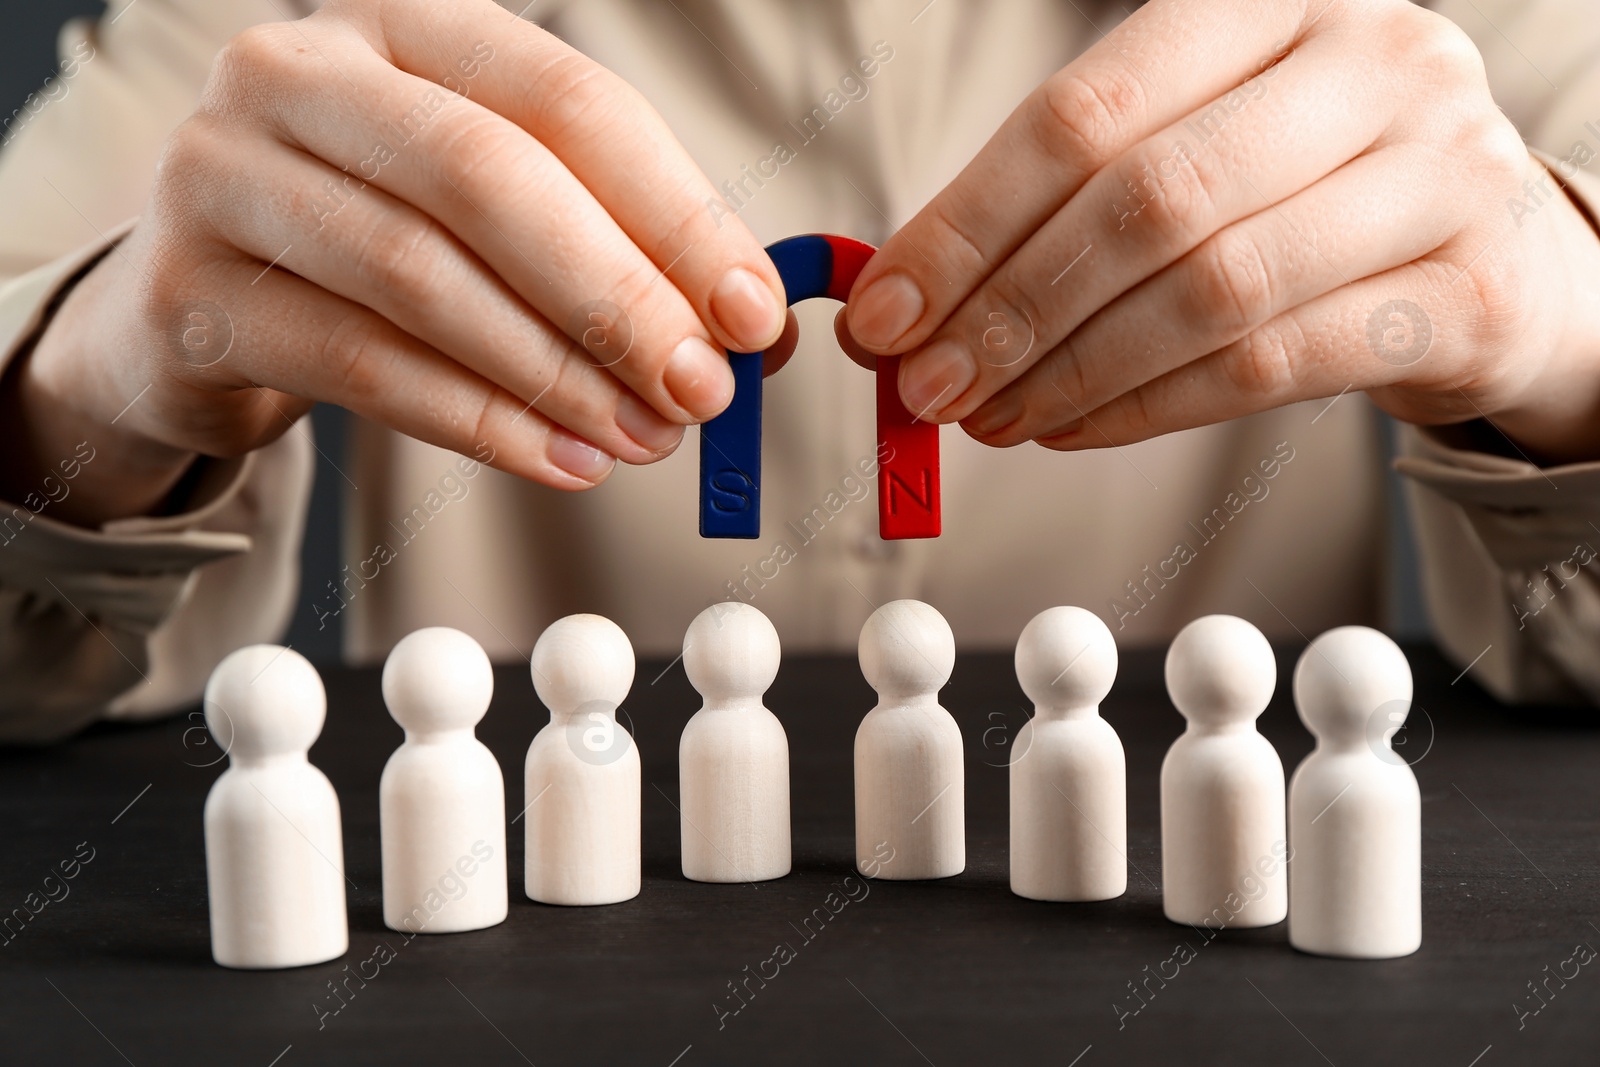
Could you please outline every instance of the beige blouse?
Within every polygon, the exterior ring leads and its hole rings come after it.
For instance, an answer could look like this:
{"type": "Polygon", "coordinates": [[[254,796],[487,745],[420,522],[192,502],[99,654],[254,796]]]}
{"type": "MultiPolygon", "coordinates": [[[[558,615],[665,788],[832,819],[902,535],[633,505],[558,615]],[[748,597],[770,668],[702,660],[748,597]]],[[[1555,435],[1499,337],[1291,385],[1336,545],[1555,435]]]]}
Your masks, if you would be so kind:
{"type": "MultiPolygon", "coordinates": [[[[348,575],[337,589],[311,590],[319,614],[343,616],[349,659],[372,662],[414,627],[449,624],[471,633],[498,659],[525,658],[542,627],[567,612],[594,611],[618,620],[642,655],[675,655],[690,618],[712,601],[737,596],[769,615],[789,652],[850,649],[873,606],[902,596],[924,599],[946,614],[962,647],[1009,647],[1033,613],[1068,602],[1098,611],[1122,643],[1158,642],[1201,613],[1237,613],[1272,635],[1299,641],[1335,624],[1380,622],[1384,569],[1383,451],[1371,406],[1354,393],[1121,448],[1067,455],[1033,447],[990,450],[950,427],[942,435],[946,532],[935,541],[879,541],[869,463],[874,450],[872,379],[836,351],[827,306],[801,305],[801,351],[766,388],[763,537],[753,543],[697,537],[695,443],[654,467],[620,468],[602,488],[574,496],[531,485],[359,420],[342,463],[348,575]]],[[[1121,9],[1041,0],[816,0],[536,1],[526,13],[640,87],[760,240],[823,230],[879,243],[957,173],[1022,97],[1111,26],[1121,9]],[[880,60],[872,78],[851,77],[866,56],[880,60]]],[[[233,647],[280,638],[299,596],[297,562],[315,456],[308,421],[244,461],[208,461],[183,514],[78,529],[51,518],[48,491],[0,508],[0,738],[45,741],[100,717],[158,716],[196,698],[212,665],[233,647]]],[[[0,169],[0,367],[26,346],[50,313],[52,298],[139,214],[164,136],[191,111],[217,48],[240,29],[292,13],[285,0],[114,0],[106,18],[62,30],[62,73],[11,122],[0,169]]],[[[1427,600],[1441,645],[1496,693],[1515,699],[1600,699],[1600,591],[1580,547],[1600,542],[1600,463],[1546,470],[1447,444],[1448,434],[1406,433],[1427,600]],[[1527,600],[1547,564],[1563,576],[1559,592],[1527,600]]],[[[1552,166],[1585,143],[1600,150],[1600,25],[1584,0],[1466,0],[1441,6],[1478,40],[1500,102],[1552,166]]],[[[1565,178],[1574,194],[1600,205],[1600,178],[1577,164],[1565,178]]]]}

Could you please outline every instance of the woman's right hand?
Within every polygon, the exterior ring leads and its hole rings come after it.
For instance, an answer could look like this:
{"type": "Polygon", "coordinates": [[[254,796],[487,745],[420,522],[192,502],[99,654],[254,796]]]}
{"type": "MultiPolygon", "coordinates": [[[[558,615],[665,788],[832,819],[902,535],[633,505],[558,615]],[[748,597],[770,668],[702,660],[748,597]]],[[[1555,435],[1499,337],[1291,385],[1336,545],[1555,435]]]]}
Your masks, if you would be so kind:
{"type": "Polygon", "coordinates": [[[101,444],[93,493],[75,492],[60,517],[91,523],[156,506],[194,455],[237,456],[276,440],[316,401],[332,402],[410,435],[552,487],[583,490],[605,479],[617,460],[647,464],[672,452],[687,425],[719,413],[734,389],[723,349],[765,350],[785,324],[783,286],[759,242],[736,217],[707,210],[717,194],[651,106],[628,84],[554,37],[486,0],[333,0],[301,22],[257,26],[234,38],[217,57],[200,106],[167,143],[147,209],[125,241],[77,285],[10,385],[5,407],[25,424],[9,431],[43,467],[85,437],[101,444]]]}

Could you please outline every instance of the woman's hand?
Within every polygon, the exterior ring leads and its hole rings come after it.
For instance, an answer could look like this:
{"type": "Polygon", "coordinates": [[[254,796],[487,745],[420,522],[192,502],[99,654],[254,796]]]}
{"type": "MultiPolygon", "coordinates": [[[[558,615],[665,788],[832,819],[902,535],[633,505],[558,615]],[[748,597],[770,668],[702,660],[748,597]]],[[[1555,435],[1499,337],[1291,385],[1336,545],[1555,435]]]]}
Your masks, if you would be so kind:
{"type": "Polygon", "coordinates": [[[673,451],[685,425],[715,416],[733,395],[724,349],[760,350],[775,342],[785,322],[783,288],[760,244],[737,218],[719,223],[705,208],[715,191],[647,102],[626,83],[558,40],[486,0],[334,0],[300,23],[260,25],[232,40],[217,58],[200,107],[167,144],[148,208],[129,237],[76,288],[10,387],[9,410],[29,424],[10,431],[43,466],[86,436],[100,447],[97,492],[73,494],[78,522],[136,513],[157,503],[194,455],[235,456],[277,439],[315,401],[330,401],[419,438],[559,489],[586,489],[607,477],[616,459],[647,464],[673,451]]]}
{"type": "Polygon", "coordinates": [[[860,275],[844,314],[852,338],[871,354],[903,354],[899,389],[908,408],[935,422],[959,421],[978,440],[1005,447],[1030,439],[1059,450],[1120,444],[1350,389],[1364,390],[1396,417],[1427,425],[1485,416],[1542,458],[1600,458],[1600,239],[1493,102],[1476,48],[1451,22],[1402,0],[1153,0],[1029,97],[960,176],[882,248],[860,275]]]}

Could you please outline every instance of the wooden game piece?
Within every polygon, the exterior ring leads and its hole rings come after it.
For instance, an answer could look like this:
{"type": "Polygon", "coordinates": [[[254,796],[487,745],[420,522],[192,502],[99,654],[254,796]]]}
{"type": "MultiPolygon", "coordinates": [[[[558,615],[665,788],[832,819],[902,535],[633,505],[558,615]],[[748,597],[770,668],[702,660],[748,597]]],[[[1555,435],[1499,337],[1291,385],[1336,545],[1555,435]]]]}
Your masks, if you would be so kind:
{"type": "MultiPolygon", "coordinates": [[[[735,380],[735,393],[727,409],[701,426],[700,477],[700,530],[702,537],[753,538],[760,534],[762,360],[760,354],[728,353],[735,380]]],[[[878,434],[880,536],[886,539],[937,537],[941,531],[938,425],[922,421],[903,406],[898,393],[898,358],[880,358],[875,372],[878,434]]],[[[845,301],[860,271],[876,250],[870,245],[848,238],[830,235],[801,235],[777,242],[766,249],[784,283],[788,305],[820,296],[845,301]]]]}
{"type": "Polygon", "coordinates": [[[858,643],[859,664],[867,681],[879,695],[878,703],[863,719],[856,734],[854,750],[857,868],[865,876],[896,880],[944,878],[961,873],[965,865],[963,747],[960,730],[952,716],[938,703],[938,691],[948,682],[955,660],[954,637],[944,617],[929,605],[913,600],[898,600],[878,608],[865,622],[858,643]]]}
{"type": "Polygon", "coordinates": [[[1258,629],[1241,618],[1211,614],[1184,626],[1169,648],[1164,667],[1169,698],[1188,723],[1163,760],[1160,781],[1163,909],[1171,921],[1214,928],[1257,927],[1281,923],[1288,908],[1284,770],[1275,749],[1256,729],[1255,722],[1270,701],[1276,684],[1276,663],[1271,646],[1258,629]]]}
{"type": "Polygon", "coordinates": [[[703,882],[747,882],[780,878],[791,870],[788,742],[780,721],[764,706],[762,697],[777,675],[781,652],[778,635],[764,613],[738,601],[715,604],[698,615],[685,633],[682,662],[690,682],[704,699],[703,707],[691,717],[683,732],[679,749],[682,869],[686,878],[703,882]]]}
{"type": "Polygon", "coordinates": [[[1410,766],[1391,749],[1392,733],[1404,722],[1412,696],[1412,675],[1403,652],[1386,635],[1365,627],[1345,626],[1320,634],[1299,658],[1294,677],[1294,696],[1301,719],[1317,739],[1316,747],[1297,768],[1289,784],[1290,873],[1288,937],[1294,948],[1319,955],[1371,959],[1405,956],[1417,950],[1421,942],[1420,791],[1410,766]]]}
{"type": "Polygon", "coordinates": [[[226,967],[256,969],[288,968],[323,962],[344,954],[348,945],[340,807],[333,785],[306,757],[320,733],[326,715],[326,694],[315,668],[299,653],[274,645],[253,645],[230,653],[213,670],[204,693],[204,713],[209,733],[229,755],[229,766],[211,787],[204,806],[204,829],[212,950],[215,961],[226,967]]]}
{"type": "Polygon", "coordinates": [[[551,719],[534,738],[527,755],[525,773],[526,868],[524,889],[530,898],[548,904],[593,905],[621,902],[638,895],[641,879],[641,773],[638,752],[627,730],[616,719],[616,711],[632,686],[635,666],[632,647],[623,631],[611,620],[590,613],[557,619],[539,638],[530,657],[536,694],[551,712],[551,719]]]}
{"type": "Polygon", "coordinates": [[[1015,648],[1015,672],[1024,691],[1035,706],[1035,714],[1018,733],[1009,770],[1010,800],[1010,883],[1013,893],[1027,898],[1052,901],[1096,901],[1121,896],[1127,886],[1125,753],[1117,733],[1099,714],[1099,706],[1113,686],[1119,657],[1112,633],[1094,613],[1078,607],[1055,607],[1038,614],[1024,629],[1015,648]]]}
{"type": "Polygon", "coordinates": [[[393,718],[406,730],[405,740],[386,762],[379,787],[384,921],[389,928],[406,933],[445,933],[485,928],[502,922],[508,914],[504,779],[499,765],[490,750],[475,737],[474,728],[487,711],[493,690],[493,673],[487,655],[472,637],[455,629],[436,627],[417,630],[400,641],[389,654],[382,675],[382,695],[393,718]]]}

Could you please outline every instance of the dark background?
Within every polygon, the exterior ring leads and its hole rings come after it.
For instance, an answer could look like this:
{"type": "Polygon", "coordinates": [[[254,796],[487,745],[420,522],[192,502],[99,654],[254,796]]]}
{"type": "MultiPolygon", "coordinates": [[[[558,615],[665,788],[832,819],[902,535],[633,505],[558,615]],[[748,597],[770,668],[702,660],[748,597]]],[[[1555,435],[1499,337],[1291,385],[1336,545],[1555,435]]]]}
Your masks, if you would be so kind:
{"type": "MultiPolygon", "coordinates": [[[[342,615],[333,617],[321,628],[312,609],[319,593],[338,578],[340,564],[340,501],[346,416],[343,410],[320,404],[313,412],[319,456],[303,554],[302,591],[286,642],[318,664],[339,659],[342,636],[342,615]]],[[[90,0],[7,0],[4,34],[0,34],[0,104],[7,119],[32,90],[36,90],[55,69],[54,41],[60,24],[70,17],[103,13],[104,2],[90,0]]],[[[1394,564],[1390,572],[1387,629],[1398,638],[1414,638],[1428,633],[1417,583],[1416,559],[1400,497],[1398,475],[1389,474],[1391,509],[1390,538],[1394,564]]],[[[1392,450],[1395,435],[1393,423],[1384,416],[1382,431],[1392,450]]]]}

